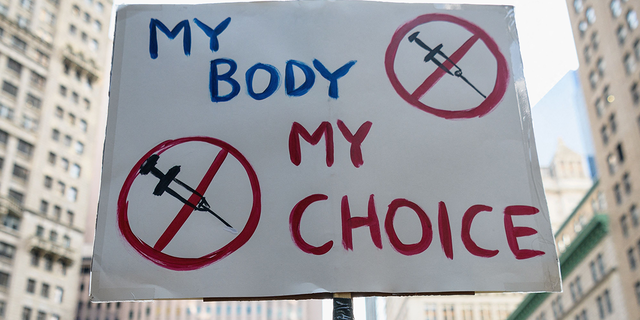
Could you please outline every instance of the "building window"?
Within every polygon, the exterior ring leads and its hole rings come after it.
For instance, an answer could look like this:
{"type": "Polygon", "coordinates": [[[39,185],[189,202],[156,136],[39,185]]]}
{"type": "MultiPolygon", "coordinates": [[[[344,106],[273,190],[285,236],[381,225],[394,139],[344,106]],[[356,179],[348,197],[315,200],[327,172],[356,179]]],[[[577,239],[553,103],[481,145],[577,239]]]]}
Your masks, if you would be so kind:
{"type": "Polygon", "coordinates": [[[81,167],[77,164],[73,164],[70,169],[70,176],[73,178],[78,178],[80,175],[81,171],[81,167]]]}
{"type": "Polygon", "coordinates": [[[64,195],[66,190],[66,186],[64,182],[60,181],[59,180],[57,184],[58,186],[58,190],[61,196],[63,196],[64,195]]]}
{"type": "Polygon", "coordinates": [[[38,50],[36,50],[36,61],[45,68],[49,66],[50,58],[48,55],[38,50]]]}
{"type": "Polygon", "coordinates": [[[625,68],[627,75],[631,75],[635,72],[636,66],[635,58],[630,54],[628,52],[624,57],[624,62],[625,68]]]}
{"type": "Polygon", "coordinates": [[[64,110],[59,106],[57,106],[55,112],[56,113],[54,113],[57,118],[62,119],[64,114],[64,110]]]}
{"type": "Polygon", "coordinates": [[[69,162],[68,159],[64,158],[61,158],[61,164],[62,168],[64,171],[68,171],[69,166],[69,162]]]}
{"type": "Polygon", "coordinates": [[[42,100],[39,98],[29,93],[26,98],[26,104],[34,108],[39,109],[40,109],[42,104],[42,100]]]}
{"type": "Polygon", "coordinates": [[[35,289],[36,283],[34,279],[28,279],[27,281],[26,292],[31,294],[35,293],[35,289]]]}
{"type": "Polygon", "coordinates": [[[82,142],[76,141],[75,148],[76,153],[79,154],[83,154],[84,150],[84,144],[82,142]]]}
{"type": "Polygon", "coordinates": [[[597,296],[596,300],[598,308],[599,316],[600,319],[604,319],[606,315],[604,306],[602,296],[597,296]]]}
{"type": "MultiPolygon", "coordinates": [[[[68,267],[67,264],[63,261],[65,260],[59,260],[59,261],[61,268],[61,274],[66,276],[68,267]]],[[[66,246],[66,242],[62,244],[65,244],[66,246]]],[[[70,246],[70,242],[69,240],[69,244],[70,246]]],[[[68,247],[69,246],[65,247],[68,248],[68,247]]]]}
{"type": "Polygon", "coordinates": [[[622,145],[620,142],[616,147],[616,152],[618,160],[619,163],[623,163],[625,159],[625,156],[622,145]]]}
{"type": "Polygon", "coordinates": [[[10,276],[9,274],[4,272],[0,272],[0,286],[3,287],[8,288],[9,286],[9,280],[10,276]]]}
{"type": "Polygon", "coordinates": [[[74,213],[71,211],[67,211],[67,216],[68,224],[69,226],[73,226],[74,218],[74,213]]]}
{"type": "Polygon", "coordinates": [[[627,218],[626,214],[623,214],[620,218],[620,220],[622,232],[625,237],[628,237],[628,225],[627,218]]]}
{"type": "Polygon", "coordinates": [[[15,246],[9,244],[4,242],[0,242],[0,256],[6,257],[7,258],[12,259],[14,255],[16,250],[15,246]]]}
{"type": "Polygon", "coordinates": [[[580,13],[582,11],[583,7],[583,0],[574,0],[573,4],[575,12],[578,13],[580,13]]]}
{"type": "Polygon", "coordinates": [[[595,89],[596,85],[597,87],[597,83],[599,79],[599,78],[598,74],[594,71],[591,71],[589,75],[589,81],[592,89],[595,89]]]}
{"type": "Polygon", "coordinates": [[[588,7],[586,10],[585,15],[588,23],[591,24],[595,23],[596,19],[596,16],[595,11],[592,7],[588,7]]]}
{"type": "Polygon", "coordinates": [[[22,320],[31,320],[31,314],[32,310],[28,307],[23,307],[22,318],[22,320]]]}
{"type": "Polygon", "coordinates": [[[578,25],[578,28],[581,34],[581,36],[584,36],[584,34],[587,30],[588,28],[588,24],[587,22],[583,20],[584,21],[580,21],[578,25]]]}
{"type": "Polygon", "coordinates": [[[10,212],[4,217],[3,222],[4,226],[14,230],[19,230],[20,222],[20,218],[12,212],[10,212]]]}
{"type": "Polygon", "coordinates": [[[42,18],[41,16],[42,21],[52,26],[54,26],[56,21],[56,15],[53,13],[45,9],[45,10],[42,11],[42,18]]]}
{"type": "Polygon", "coordinates": [[[23,116],[21,124],[22,127],[28,130],[34,131],[37,130],[39,120],[31,116],[24,114],[23,115],[23,116]]]}
{"type": "Polygon", "coordinates": [[[616,154],[609,154],[607,158],[607,162],[609,171],[611,175],[614,175],[618,168],[618,166],[619,162],[617,157],[616,154]]]}
{"type": "Polygon", "coordinates": [[[95,20],[93,24],[94,28],[97,32],[100,32],[102,29],[102,25],[100,21],[96,20],[95,20]]]}
{"type": "Polygon", "coordinates": [[[623,25],[619,25],[616,31],[617,38],[620,45],[623,45],[625,41],[628,34],[627,28],[623,25]]]}
{"type": "Polygon", "coordinates": [[[92,39],[90,43],[89,44],[90,49],[93,51],[97,51],[99,47],[98,41],[96,39],[92,39]]]}
{"type": "Polygon", "coordinates": [[[583,309],[580,313],[576,315],[576,320],[588,320],[587,313],[586,309],[583,309]]]}
{"type": "Polygon", "coordinates": [[[630,89],[632,97],[633,103],[637,106],[640,101],[640,94],[638,91],[638,83],[636,82],[634,82],[631,87],[630,89]]]}
{"type": "Polygon", "coordinates": [[[6,131],[0,130],[0,145],[6,146],[6,145],[8,141],[9,135],[6,131]]]}
{"type": "Polygon", "coordinates": [[[77,198],[77,189],[74,187],[70,187],[68,192],[67,195],[67,199],[71,202],[75,202],[77,198]]]}
{"type": "Polygon", "coordinates": [[[11,189],[9,191],[8,197],[9,195],[9,199],[20,205],[22,205],[24,200],[24,196],[21,192],[11,189]]]}
{"type": "Polygon", "coordinates": [[[18,92],[18,87],[9,82],[5,81],[3,81],[3,83],[2,90],[6,93],[15,98],[17,96],[18,92]]]}
{"type": "Polygon", "coordinates": [[[36,234],[35,232],[36,237],[41,238],[43,237],[44,233],[44,228],[40,225],[39,224],[36,228],[36,234]]]}
{"type": "Polygon", "coordinates": [[[71,239],[70,238],[68,235],[65,235],[63,238],[63,247],[65,248],[69,248],[70,246],[71,239]]]}
{"type": "Polygon", "coordinates": [[[637,263],[636,265],[636,261],[633,248],[629,248],[627,252],[628,262],[629,260],[629,265],[631,270],[635,270],[637,263]]]}
{"type": "Polygon", "coordinates": [[[29,174],[29,170],[23,167],[16,164],[14,164],[12,175],[15,178],[22,181],[24,183],[28,180],[29,174]]]}
{"type": "Polygon", "coordinates": [[[586,45],[584,48],[583,52],[584,58],[586,63],[589,63],[591,60],[592,55],[591,53],[591,49],[590,45],[586,45]]]}
{"type": "Polygon", "coordinates": [[[53,181],[52,177],[48,176],[45,176],[44,179],[44,187],[47,189],[51,189],[52,187],[52,181],[53,181]]]}
{"type": "Polygon", "coordinates": [[[49,284],[43,283],[41,289],[41,296],[44,298],[49,298],[49,294],[50,288],[49,284]]]}
{"type": "Polygon", "coordinates": [[[31,256],[31,265],[35,267],[37,267],[39,266],[40,256],[39,252],[35,250],[33,250],[30,252],[31,256]]]}
{"type": "Polygon", "coordinates": [[[8,120],[13,120],[14,116],[14,109],[0,103],[0,117],[4,118],[8,120]]]}
{"type": "Polygon", "coordinates": [[[601,276],[604,276],[605,272],[605,268],[603,259],[602,254],[598,254],[596,260],[598,267],[598,271],[599,271],[601,276]]]}
{"type": "Polygon", "coordinates": [[[562,297],[559,295],[554,299],[552,301],[552,309],[554,316],[555,319],[559,319],[563,314],[564,312],[562,302],[562,297]]]}
{"type": "Polygon", "coordinates": [[[603,58],[599,58],[596,64],[597,69],[600,76],[603,76],[606,68],[606,64],[603,58]]]}
{"type": "Polygon", "coordinates": [[[612,0],[610,4],[610,7],[612,15],[615,18],[619,17],[621,15],[622,11],[621,1],[619,0],[612,0]]]}
{"type": "MultiPolygon", "coordinates": [[[[598,267],[596,263],[596,260],[592,261],[591,261],[589,265],[593,281],[595,282],[593,283],[597,283],[600,277],[598,271],[598,267]]],[[[600,257],[600,256],[601,255],[597,256],[600,257]]]]}
{"type": "Polygon", "coordinates": [[[620,184],[618,183],[616,183],[613,188],[614,196],[616,200],[616,202],[619,206],[622,202],[622,195],[620,189],[620,184]]]}
{"type": "Polygon", "coordinates": [[[26,51],[27,44],[25,41],[18,37],[14,35],[12,38],[12,43],[13,47],[21,51],[26,51]]]}
{"type": "Polygon", "coordinates": [[[18,143],[17,148],[20,153],[28,158],[30,158],[32,156],[34,147],[33,145],[23,140],[19,139],[18,143]]]}
{"type": "Polygon", "coordinates": [[[451,304],[444,304],[442,307],[443,315],[445,320],[454,320],[454,306],[451,304]]]}
{"type": "Polygon", "coordinates": [[[47,201],[43,200],[41,200],[40,207],[40,213],[44,215],[46,215],[48,210],[49,203],[47,201]]]}
{"type": "Polygon", "coordinates": [[[609,140],[608,131],[607,125],[603,125],[600,130],[601,134],[602,141],[604,145],[607,145],[609,140]]]}
{"type": "Polygon", "coordinates": [[[57,206],[54,206],[54,219],[57,221],[59,221],[61,216],[61,207],[57,206]]]}
{"type": "Polygon", "coordinates": [[[7,63],[7,67],[8,69],[13,71],[14,72],[18,75],[20,75],[23,67],[20,63],[10,58],[8,58],[7,63]]]}
{"type": "Polygon", "coordinates": [[[63,143],[65,147],[66,145],[67,147],[71,145],[72,137],[69,135],[65,135],[63,143]]]}
{"type": "Polygon", "coordinates": [[[611,128],[611,132],[612,134],[617,132],[618,130],[618,124],[616,121],[616,115],[615,113],[611,113],[611,114],[609,117],[609,127],[611,128]]]}
{"type": "Polygon", "coordinates": [[[45,270],[50,271],[54,270],[53,269],[53,257],[50,255],[44,255],[45,266],[45,270]]]}
{"type": "Polygon", "coordinates": [[[625,173],[622,178],[622,180],[624,188],[626,194],[630,194],[632,189],[631,186],[631,182],[629,173],[625,173]]]}
{"type": "Polygon", "coordinates": [[[633,226],[636,227],[640,224],[640,216],[638,212],[637,206],[634,204],[632,205],[631,205],[629,214],[630,214],[633,226]]]}
{"type": "Polygon", "coordinates": [[[57,141],[59,141],[60,133],[60,131],[59,130],[54,128],[53,130],[52,128],[52,132],[51,136],[52,140],[57,141]]]}
{"type": "Polygon", "coordinates": [[[42,311],[39,311],[37,315],[37,316],[36,320],[46,320],[46,313],[42,311]]]}
{"type": "Polygon", "coordinates": [[[50,152],[48,156],[47,162],[48,161],[51,165],[55,165],[57,156],[56,155],[55,153],[51,152],[50,152]]]}
{"type": "Polygon", "coordinates": [[[63,293],[64,291],[62,287],[57,286],[55,290],[54,298],[54,302],[58,303],[62,303],[63,299],[63,293]]]}
{"type": "Polygon", "coordinates": [[[577,292],[576,285],[574,282],[570,282],[570,289],[572,301],[575,302],[579,299],[579,296],[577,292]]]}
{"type": "Polygon", "coordinates": [[[32,70],[30,81],[31,79],[31,84],[35,87],[42,90],[44,89],[46,82],[46,78],[43,76],[33,71],[32,70]]]}
{"type": "Polygon", "coordinates": [[[50,232],[49,239],[50,241],[55,243],[57,240],[58,235],[56,231],[52,230],[50,232]]]}
{"type": "Polygon", "coordinates": [[[605,290],[603,294],[603,298],[605,302],[606,310],[608,314],[612,314],[613,313],[612,302],[611,302],[609,290],[605,290]]]}
{"type": "Polygon", "coordinates": [[[626,17],[627,23],[630,29],[632,30],[637,28],[638,26],[638,18],[636,12],[633,10],[629,10],[627,13],[626,17]]]}
{"type": "Polygon", "coordinates": [[[31,0],[20,0],[21,7],[29,11],[31,10],[33,5],[33,1],[31,0]]]}

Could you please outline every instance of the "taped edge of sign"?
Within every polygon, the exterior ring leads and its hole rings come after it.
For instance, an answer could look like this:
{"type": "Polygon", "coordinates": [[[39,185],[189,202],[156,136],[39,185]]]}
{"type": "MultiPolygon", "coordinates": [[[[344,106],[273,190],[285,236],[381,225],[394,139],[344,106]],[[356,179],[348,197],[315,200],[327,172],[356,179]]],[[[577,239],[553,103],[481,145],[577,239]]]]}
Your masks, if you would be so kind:
{"type": "MultiPolygon", "coordinates": [[[[530,188],[532,192],[531,196],[535,198],[542,206],[541,210],[543,214],[542,217],[550,223],[549,213],[541,177],[539,160],[537,154],[532,118],[531,108],[525,81],[523,64],[521,55],[518,35],[515,18],[515,10],[513,6],[508,6],[509,8],[505,16],[505,23],[508,27],[507,33],[511,38],[510,53],[512,77],[520,116],[521,129],[523,136],[523,150],[525,158],[529,163],[527,170],[530,177],[530,188]]],[[[542,233],[539,233],[539,241],[546,242],[553,245],[555,252],[555,257],[557,264],[557,273],[552,272],[548,272],[549,275],[555,274],[559,275],[557,279],[549,279],[544,285],[546,290],[553,292],[562,292],[562,282],[560,270],[560,263],[553,231],[550,229],[551,239],[542,238],[542,233]]],[[[511,284],[505,283],[505,290],[512,285],[516,287],[516,283],[511,284]]]]}

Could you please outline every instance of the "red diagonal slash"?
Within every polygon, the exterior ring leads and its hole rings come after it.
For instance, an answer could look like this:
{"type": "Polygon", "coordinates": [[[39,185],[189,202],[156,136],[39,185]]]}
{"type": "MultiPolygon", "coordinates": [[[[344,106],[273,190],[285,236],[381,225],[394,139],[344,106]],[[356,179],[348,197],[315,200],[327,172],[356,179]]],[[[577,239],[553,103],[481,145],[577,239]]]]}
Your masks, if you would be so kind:
{"type": "MultiPolygon", "coordinates": [[[[446,73],[442,68],[437,68],[411,95],[414,99],[419,99],[439,81],[446,73]]],[[[476,42],[479,38],[479,36],[475,34],[470,38],[457,50],[448,58],[452,61],[445,60],[443,64],[447,69],[451,69],[453,67],[453,63],[457,64],[461,59],[470,49],[476,42]]]]}
{"type": "MultiPolygon", "coordinates": [[[[194,208],[185,203],[177,215],[165,231],[160,237],[154,246],[154,250],[162,251],[167,246],[186,221],[194,210],[194,208]]],[[[223,149],[218,154],[196,189],[197,193],[193,193],[187,201],[196,207],[201,197],[196,194],[204,195],[208,187],[228,154],[228,151],[223,149]]]]}

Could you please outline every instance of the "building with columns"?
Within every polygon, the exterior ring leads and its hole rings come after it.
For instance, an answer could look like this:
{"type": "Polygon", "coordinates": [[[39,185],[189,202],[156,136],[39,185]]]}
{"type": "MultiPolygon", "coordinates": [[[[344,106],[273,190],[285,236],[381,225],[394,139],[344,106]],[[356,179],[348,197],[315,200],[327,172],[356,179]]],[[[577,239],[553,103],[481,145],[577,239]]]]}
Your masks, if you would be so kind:
{"type": "Polygon", "coordinates": [[[108,29],[112,4],[111,0],[0,0],[0,202],[0,319],[37,320],[73,319],[75,315],[79,277],[82,261],[81,252],[86,215],[91,209],[90,190],[99,176],[93,169],[96,157],[102,146],[95,143],[96,137],[103,129],[99,123],[104,111],[102,101],[106,94],[106,72],[109,68],[109,47],[108,29]]]}

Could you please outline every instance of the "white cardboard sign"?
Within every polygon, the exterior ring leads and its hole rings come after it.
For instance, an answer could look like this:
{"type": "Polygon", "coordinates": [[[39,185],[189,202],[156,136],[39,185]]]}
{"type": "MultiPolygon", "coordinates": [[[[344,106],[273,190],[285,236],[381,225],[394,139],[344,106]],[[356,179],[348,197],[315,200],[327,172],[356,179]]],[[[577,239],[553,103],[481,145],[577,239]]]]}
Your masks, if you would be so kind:
{"type": "Polygon", "coordinates": [[[107,133],[92,274],[92,298],[97,301],[169,298],[256,298],[297,296],[340,292],[394,294],[466,291],[558,291],[562,283],[536,156],[512,7],[355,2],[298,1],[193,5],[147,5],[120,7],[117,17],[107,133]]]}

